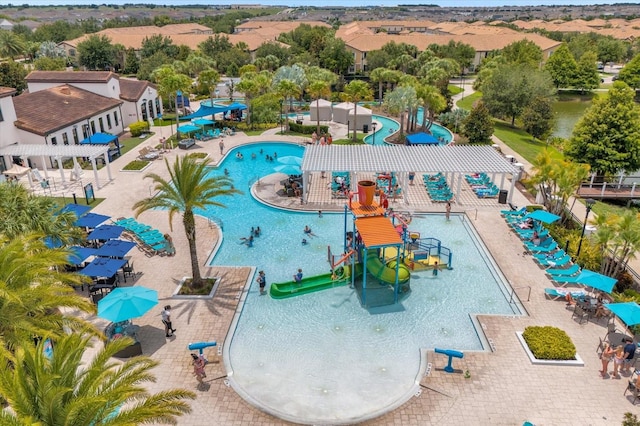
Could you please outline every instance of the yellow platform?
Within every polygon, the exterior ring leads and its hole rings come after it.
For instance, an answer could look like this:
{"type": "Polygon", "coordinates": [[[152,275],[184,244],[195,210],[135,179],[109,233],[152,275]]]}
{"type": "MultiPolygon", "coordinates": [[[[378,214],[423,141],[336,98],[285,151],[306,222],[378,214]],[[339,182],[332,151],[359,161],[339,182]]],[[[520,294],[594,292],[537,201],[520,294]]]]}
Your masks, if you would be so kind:
{"type": "MultiPolygon", "coordinates": [[[[400,253],[404,255],[405,260],[404,263],[412,270],[429,270],[433,269],[434,263],[440,261],[439,256],[435,255],[430,256],[424,259],[414,260],[414,251],[407,252],[408,251],[403,249],[400,253]]],[[[384,254],[385,262],[389,261],[394,260],[398,257],[398,251],[394,247],[384,248],[384,254]]],[[[439,268],[447,268],[447,263],[439,263],[439,268]]]]}

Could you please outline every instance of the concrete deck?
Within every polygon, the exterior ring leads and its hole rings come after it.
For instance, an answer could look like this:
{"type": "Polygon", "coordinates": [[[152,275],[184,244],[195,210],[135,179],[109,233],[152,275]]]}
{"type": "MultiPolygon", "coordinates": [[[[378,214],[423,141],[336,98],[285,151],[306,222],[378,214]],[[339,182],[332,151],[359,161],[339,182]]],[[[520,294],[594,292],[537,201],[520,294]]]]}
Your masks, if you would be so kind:
{"type": "MultiPolygon", "coordinates": [[[[473,194],[465,195],[452,210],[468,214],[483,240],[529,313],[529,317],[480,317],[481,327],[495,349],[491,352],[470,352],[461,360],[455,360],[454,366],[461,373],[447,374],[442,371],[447,358],[428,352],[428,361],[433,364],[430,375],[421,379],[422,392],[398,409],[366,423],[372,425],[423,425],[428,424],[467,425],[471,424],[520,425],[527,419],[537,425],[606,425],[620,423],[626,411],[638,412],[623,395],[627,379],[602,379],[599,374],[600,362],[595,351],[599,338],[606,334],[605,325],[592,322],[578,324],[562,302],[546,300],[543,289],[552,285],[544,273],[524,251],[522,244],[500,216],[497,200],[478,200],[473,194]],[[514,333],[532,324],[559,326],[570,335],[585,363],[584,367],[532,366],[514,333]],[[461,372],[467,370],[471,374],[467,380],[461,372]]],[[[180,279],[190,274],[189,256],[180,218],[176,218],[171,231],[166,212],[154,211],[142,214],[139,220],[171,235],[177,248],[175,257],[146,257],[141,251],[132,251],[136,274],[135,283],[159,290],[160,305],[134,322],[141,327],[139,335],[144,353],[161,363],[155,371],[158,381],[148,386],[151,392],[178,387],[196,390],[198,397],[192,404],[193,412],[180,418],[179,425],[199,426],[213,423],[227,425],[278,425],[286,423],[264,413],[248,404],[224,383],[225,371],[216,347],[205,351],[210,361],[204,386],[199,386],[192,375],[188,347],[189,342],[216,340],[222,345],[246,283],[253,278],[253,268],[203,267],[203,274],[221,277],[220,287],[212,300],[176,300],[171,297],[180,279]],[[163,304],[172,304],[175,338],[165,338],[160,313],[163,304]]],[[[94,211],[117,218],[132,216],[131,206],[138,200],[150,195],[150,184],[142,175],[151,172],[164,176],[168,175],[163,161],[154,161],[144,174],[118,171],[138,154],[136,150],[116,160],[112,166],[113,180],[96,191],[96,196],[106,198],[94,211]]],[[[276,196],[276,182],[284,176],[272,175],[255,185],[254,192],[266,202],[286,207],[320,210],[340,209],[345,200],[333,201],[323,179],[313,176],[309,204],[301,206],[299,200],[276,196]]],[[[199,262],[203,265],[219,237],[219,230],[205,219],[197,218],[199,262]]],[[[392,206],[399,210],[444,211],[444,205],[430,203],[424,189],[416,178],[416,186],[408,188],[410,199],[416,200],[407,206],[397,199],[392,206]]],[[[214,163],[221,160],[217,139],[200,143],[190,151],[174,150],[163,155],[169,161],[188,152],[207,152],[214,163]]],[[[303,138],[278,136],[250,137],[239,134],[224,138],[226,150],[240,144],[267,140],[305,142],[303,138]]],[[[160,138],[160,129],[152,129],[157,132],[139,148],[156,145],[160,138]]],[[[515,193],[514,204],[526,205],[525,197],[515,193]]],[[[103,320],[92,318],[98,326],[106,325],[103,320]]],[[[106,179],[106,170],[100,170],[100,177],[106,179]]]]}

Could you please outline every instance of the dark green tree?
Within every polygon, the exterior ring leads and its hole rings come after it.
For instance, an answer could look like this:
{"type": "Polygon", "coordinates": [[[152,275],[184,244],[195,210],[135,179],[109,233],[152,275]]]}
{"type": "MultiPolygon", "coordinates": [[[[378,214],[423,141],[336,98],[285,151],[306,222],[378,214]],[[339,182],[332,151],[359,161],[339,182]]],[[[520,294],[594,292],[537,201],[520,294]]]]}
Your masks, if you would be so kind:
{"type": "Polygon", "coordinates": [[[482,101],[478,101],[464,121],[462,134],[467,137],[470,143],[489,143],[494,130],[493,120],[487,108],[482,101]]]}
{"type": "Polygon", "coordinates": [[[224,52],[230,51],[233,47],[227,36],[223,35],[216,34],[215,36],[209,37],[203,42],[198,45],[199,50],[206,56],[216,59],[216,56],[224,52]]]}
{"type": "Polygon", "coordinates": [[[586,52],[580,59],[578,63],[576,78],[574,83],[574,87],[582,91],[590,91],[599,87],[600,83],[600,75],[597,68],[596,59],[596,54],[593,52],[586,52]]]}
{"type": "Polygon", "coordinates": [[[171,63],[172,61],[164,52],[158,52],[151,57],[141,60],[139,68],[136,77],[141,80],[150,80],[154,70],[163,66],[171,63]]]}
{"type": "Polygon", "coordinates": [[[512,65],[504,64],[495,68],[490,78],[482,84],[483,100],[492,115],[510,120],[512,125],[516,124],[515,119],[520,117],[525,108],[536,98],[552,98],[555,94],[555,89],[552,81],[548,73],[531,68],[528,64],[512,65]]]}
{"type": "Polygon", "coordinates": [[[640,54],[638,54],[628,63],[620,70],[619,77],[620,81],[624,82],[630,87],[636,90],[640,89],[640,54]]]}
{"type": "Polygon", "coordinates": [[[126,50],[125,63],[123,71],[126,74],[136,74],[140,67],[140,62],[136,53],[134,49],[132,48],[126,50]]]}
{"type": "Polygon", "coordinates": [[[589,164],[593,170],[600,174],[618,174],[621,170],[632,171],[640,169],[640,109],[634,102],[634,91],[623,82],[617,81],[609,91],[607,95],[594,99],[593,104],[586,112],[574,128],[574,132],[568,144],[565,154],[574,161],[589,164]]]}
{"type": "Polygon", "coordinates": [[[33,36],[34,41],[42,42],[51,41],[56,43],[77,38],[83,35],[82,30],[79,25],[70,23],[65,20],[59,20],[48,24],[44,24],[40,26],[34,31],[33,36]]]}
{"type": "Polygon", "coordinates": [[[265,42],[258,47],[255,52],[255,58],[265,58],[270,55],[274,56],[278,59],[280,64],[286,64],[287,60],[290,55],[289,49],[285,47],[280,44],[273,42],[265,42]]]}
{"type": "Polygon", "coordinates": [[[36,70],[43,71],[64,71],[66,67],[66,63],[67,63],[65,58],[52,58],[43,56],[38,58],[34,60],[33,65],[36,70]]]}
{"type": "Polygon", "coordinates": [[[596,59],[600,61],[604,64],[618,62],[620,62],[624,57],[627,49],[623,41],[616,39],[611,36],[608,36],[599,38],[596,44],[598,54],[596,59]]]}
{"type": "Polygon", "coordinates": [[[554,125],[555,117],[552,107],[552,100],[549,98],[536,98],[525,109],[522,116],[523,128],[535,138],[542,139],[549,135],[553,129],[554,125]]]}
{"type": "Polygon", "coordinates": [[[428,49],[435,53],[439,58],[447,58],[455,60],[460,66],[460,73],[463,73],[465,69],[469,68],[473,62],[476,53],[474,48],[467,44],[458,41],[458,42],[451,40],[447,45],[437,45],[433,44],[428,47],[428,49]]]}
{"type": "Polygon", "coordinates": [[[576,61],[573,57],[567,45],[563,43],[559,48],[555,50],[544,66],[544,70],[548,72],[557,88],[567,88],[571,87],[576,79],[578,70],[578,66],[576,61]]]}
{"type": "Polygon", "coordinates": [[[174,45],[172,40],[170,37],[157,34],[143,38],[140,54],[141,58],[144,59],[148,58],[159,52],[163,53],[171,59],[178,59],[179,49],[178,47],[174,45]]]}
{"type": "Polygon", "coordinates": [[[503,48],[501,54],[507,63],[514,64],[525,64],[533,68],[538,68],[542,61],[543,57],[541,48],[530,40],[525,39],[510,44],[503,48]]]}
{"type": "Polygon", "coordinates": [[[337,74],[345,74],[353,64],[353,55],[346,48],[345,42],[341,39],[327,38],[325,47],[319,54],[320,66],[329,70],[337,74]]]}
{"type": "Polygon", "coordinates": [[[114,66],[116,60],[114,47],[113,47],[109,38],[105,35],[91,35],[85,40],[77,44],[78,58],[79,64],[90,70],[103,70],[114,66]]]}
{"type": "Polygon", "coordinates": [[[15,88],[20,95],[27,87],[25,79],[28,73],[26,68],[20,63],[10,60],[6,62],[0,63],[0,86],[5,87],[15,88]]]}

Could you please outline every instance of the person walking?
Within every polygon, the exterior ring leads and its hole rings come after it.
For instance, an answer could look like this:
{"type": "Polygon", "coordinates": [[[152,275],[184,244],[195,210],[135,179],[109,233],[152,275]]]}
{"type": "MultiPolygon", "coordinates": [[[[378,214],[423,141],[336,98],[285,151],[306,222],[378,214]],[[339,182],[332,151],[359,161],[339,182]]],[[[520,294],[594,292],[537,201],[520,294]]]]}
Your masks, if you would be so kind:
{"type": "Polygon", "coordinates": [[[263,271],[259,271],[258,276],[255,281],[258,282],[261,295],[265,294],[266,280],[265,272],[263,271]]]}
{"type": "Polygon", "coordinates": [[[629,373],[632,366],[634,362],[635,352],[637,348],[637,345],[633,343],[632,339],[627,337],[624,342],[625,342],[623,349],[624,353],[624,357],[622,371],[625,373],[629,373]]]}
{"type": "Polygon", "coordinates": [[[196,355],[195,353],[191,353],[193,367],[194,371],[194,375],[195,375],[199,383],[203,383],[203,378],[206,378],[206,374],[205,370],[206,362],[202,355],[196,355]]]}
{"type": "Polygon", "coordinates": [[[614,350],[608,342],[605,342],[603,350],[601,356],[602,368],[600,371],[601,375],[604,379],[608,372],[608,366],[614,354],[614,350]]]}
{"type": "Polygon", "coordinates": [[[222,156],[225,147],[224,142],[224,141],[222,138],[219,143],[220,153],[222,156]]]}
{"type": "Polygon", "coordinates": [[[166,337],[172,337],[174,332],[177,330],[172,328],[171,313],[171,307],[170,305],[166,305],[163,310],[161,314],[162,318],[162,321],[165,327],[165,331],[166,337]]]}
{"type": "Polygon", "coordinates": [[[447,201],[446,206],[446,211],[445,216],[447,221],[449,221],[450,220],[451,204],[449,201],[447,201]]]}

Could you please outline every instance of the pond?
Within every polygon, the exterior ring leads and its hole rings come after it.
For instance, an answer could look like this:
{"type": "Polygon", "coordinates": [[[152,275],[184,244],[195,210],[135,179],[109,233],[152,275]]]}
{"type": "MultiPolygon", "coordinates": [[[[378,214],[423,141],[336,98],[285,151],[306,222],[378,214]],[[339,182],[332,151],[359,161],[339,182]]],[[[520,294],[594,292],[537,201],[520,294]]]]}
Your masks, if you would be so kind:
{"type": "Polygon", "coordinates": [[[592,95],[586,95],[582,96],[577,94],[560,94],[557,102],[554,103],[553,108],[554,113],[556,116],[556,127],[552,135],[555,137],[570,138],[572,134],[574,126],[582,116],[587,108],[589,108],[592,104],[592,95]]]}

